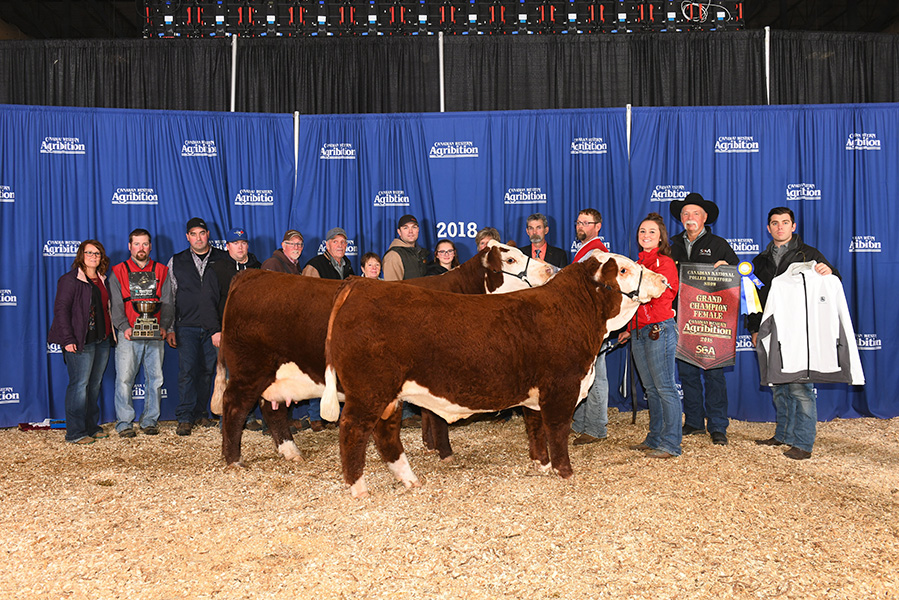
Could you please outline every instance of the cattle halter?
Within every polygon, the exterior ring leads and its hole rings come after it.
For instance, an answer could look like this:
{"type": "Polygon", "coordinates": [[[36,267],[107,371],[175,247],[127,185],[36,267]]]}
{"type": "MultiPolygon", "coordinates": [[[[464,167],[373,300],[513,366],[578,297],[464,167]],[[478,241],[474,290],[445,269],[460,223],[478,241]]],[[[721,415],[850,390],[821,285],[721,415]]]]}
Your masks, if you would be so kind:
{"type": "Polygon", "coordinates": [[[630,292],[625,292],[620,289],[620,286],[617,290],[606,284],[599,281],[599,285],[607,289],[612,291],[616,291],[629,298],[633,300],[639,301],[639,294],[640,288],[642,284],[642,280],[645,267],[640,266],[640,273],[636,289],[630,292]]]}
{"type": "Polygon", "coordinates": [[[527,277],[527,272],[529,264],[531,260],[531,256],[528,256],[524,267],[519,273],[515,273],[500,269],[501,272],[517,278],[526,283],[529,287],[533,288],[534,287],[531,283],[527,277]]]}

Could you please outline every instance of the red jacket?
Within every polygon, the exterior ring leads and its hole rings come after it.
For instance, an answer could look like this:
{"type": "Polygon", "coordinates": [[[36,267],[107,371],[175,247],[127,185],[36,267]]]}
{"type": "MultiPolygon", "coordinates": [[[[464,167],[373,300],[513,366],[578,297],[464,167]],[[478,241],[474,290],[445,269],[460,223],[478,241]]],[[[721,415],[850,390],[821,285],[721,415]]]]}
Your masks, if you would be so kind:
{"type": "Polygon", "coordinates": [[[608,252],[607,248],[601,240],[597,236],[591,240],[585,242],[579,249],[572,262],[575,263],[580,262],[586,255],[594,250],[598,249],[604,252],[608,252]]]}
{"type": "MultiPolygon", "coordinates": [[[[672,304],[677,294],[679,283],[677,269],[672,258],[668,256],[659,255],[657,248],[647,252],[642,250],[639,254],[638,264],[645,266],[647,269],[665,276],[670,287],[659,297],[639,306],[635,315],[636,325],[639,329],[648,324],[661,322],[674,317],[676,312],[672,309],[672,304]]],[[[634,328],[633,320],[629,328],[629,330],[634,328]]]]}
{"type": "Polygon", "coordinates": [[[134,327],[138,314],[134,309],[131,303],[129,273],[133,272],[154,271],[156,279],[155,300],[160,300],[162,287],[168,275],[168,270],[166,266],[151,259],[143,269],[138,265],[129,257],[129,259],[112,267],[112,272],[117,279],[119,284],[119,288],[123,301],[125,314],[128,320],[129,327],[134,327]]]}

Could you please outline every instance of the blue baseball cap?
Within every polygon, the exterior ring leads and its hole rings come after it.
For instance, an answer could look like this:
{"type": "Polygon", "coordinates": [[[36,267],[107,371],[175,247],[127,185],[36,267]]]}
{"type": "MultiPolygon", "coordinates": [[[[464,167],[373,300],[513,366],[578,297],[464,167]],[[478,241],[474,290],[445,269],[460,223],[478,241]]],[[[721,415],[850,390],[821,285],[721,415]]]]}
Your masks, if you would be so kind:
{"type": "Polygon", "coordinates": [[[233,227],[228,233],[225,241],[229,243],[241,240],[244,241],[248,241],[247,233],[246,230],[241,227],[233,227]]]}

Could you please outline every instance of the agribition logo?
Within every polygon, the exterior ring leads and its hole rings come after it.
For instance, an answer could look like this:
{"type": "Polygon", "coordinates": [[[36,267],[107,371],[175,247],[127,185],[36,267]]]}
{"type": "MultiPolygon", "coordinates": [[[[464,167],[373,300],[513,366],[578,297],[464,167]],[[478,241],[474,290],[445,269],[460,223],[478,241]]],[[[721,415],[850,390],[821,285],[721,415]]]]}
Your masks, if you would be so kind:
{"type": "Polygon", "coordinates": [[[759,153],[759,143],[754,140],[753,136],[720,136],[715,143],[715,153],[759,153]]]}
{"type": "Polygon", "coordinates": [[[112,205],[158,205],[158,194],[151,188],[117,188],[112,197],[112,205]]]}
{"type": "MultiPolygon", "coordinates": [[[[146,397],[146,388],[145,384],[134,384],[132,390],[132,400],[138,400],[143,401],[146,397]]],[[[160,388],[159,396],[160,400],[167,398],[167,389],[163,387],[164,388],[160,388]]]]}
{"type": "Polygon", "coordinates": [[[541,188],[509,188],[504,197],[504,204],[547,204],[547,194],[542,192],[541,188]]]}
{"type": "Polygon", "coordinates": [[[817,189],[815,183],[792,183],[787,185],[786,190],[786,201],[811,200],[816,201],[821,199],[821,190],[817,189]]]}
{"type": "MultiPolygon", "coordinates": [[[[570,247],[570,251],[572,255],[576,255],[578,251],[579,251],[583,244],[579,240],[575,239],[572,243],[570,247]]],[[[611,244],[606,239],[604,236],[598,236],[598,239],[605,245],[609,252],[613,252],[611,244]]]]}
{"type": "Polygon", "coordinates": [[[0,185],[0,202],[15,203],[15,193],[11,186],[5,185],[0,185]]]}
{"type": "Polygon", "coordinates": [[[17,298],[11,289],[0,289],[0,306],[17,306],[17,298]]]}
{"type": "Polygon", "coordinates": [[[272,206],[274,202],[273,190],[259,190],[241,189],[236,195],[234,201],[234,206],[272,206]]]}
{"type": "Polygon", "coordinates": [[[357,152],[351,143],[325,143],[321,146],[319,160],[357,160],[357,152]]]}
{"type": "Polygon", "coordinates": [[[470,141],[452,141],[450,142],[435,142],[432,146],[429,152],[429,159],[456,158],[479,158],[479,148],[470,141]]]}
{"type": "Polygon", "coordinates": [[[48,257],[73,257],[77,255],[78,248],[82,242],[79,241],[47,240],[43,247],[43,256],[48,257]]]}
{"type": "Polygon", "coordinates": [[[217,148],[215,140],[185,140],[181,146],[181,157],[217,157],[217,148]]]}
{"type": "Polygon", "coordinates": [[[760,246],[753,238],[727,238],[727,241],[737,255],[757,255],[760,251],[760,246]]]}
{"type": "Polygon", "coordinates": [[[402,190],[385,190],[377,192],[373,204],[376,207],[403,206],[410,206],[410,197],[402,190]]]}
{"type": "Polygon", "coordinates": [[[653,202],[668,202],[685,199],[689,192],[684,185],[678,185],[656,185],[651,194],[650,201],[653,202]]]}
{"type": "MultiPolygon", "coordinates": [[[[345,256],[358,256],[358,247],[355,241],[351,239],[347,239],[347,245],[345,253],[345,256]]],[[[324,254],[327,249],[326,244],[326,240],[322,240],[318,248],[317,254],[324,254]]]]}
{"type": "Polygon", "coordinates": [[[604,141],[602,137],[579,137],[573,139],[570,145],[570,154],[574,155],[587,154],[608,154],[608,143],[604,141]]]}
{"type": "Polygon", "coordinates": [[[881,150],[881,141],[877,137],[877,133],[852,133],[848,136],[845,148],[847,150],[881,150]]]}
{"type": "Polygon", "coordinates": [[[2,387],[0,390],[0,404],[16,404],[20,403],[20,398],[19,393],[16,392],[13,387],[2,387]]]}
{"type": "Polygon", "coordinates": [[[881,242],[876,240],[875,236],[857,235],[852,238],[849,246],[848,251],[852,253],[868,252],[875,253],[880,253],[882,250],[881,242]]]}
{"type": "Polygon", "coordinates": [[[882,349],[881,341],[877,335],[878,334],[870,334],[856,333],[856,340],[857,346],[860,351],[878,351],[882,349]]]}
{"type": "Polygon", "coordinates": [[[736,337],[736,352],[755,352],[755,348],[752,344],[751,339],[751,335],[747,334],[741,334],[736,337]]]}
{"type": "Polygon", "coordinates": [[[65,154],[82,155],[86,153],[86,145],[80,141],[78,137],[51,137],[49,136],[44,138],[40,148],[40,153],[45,154],[65,154]]]}

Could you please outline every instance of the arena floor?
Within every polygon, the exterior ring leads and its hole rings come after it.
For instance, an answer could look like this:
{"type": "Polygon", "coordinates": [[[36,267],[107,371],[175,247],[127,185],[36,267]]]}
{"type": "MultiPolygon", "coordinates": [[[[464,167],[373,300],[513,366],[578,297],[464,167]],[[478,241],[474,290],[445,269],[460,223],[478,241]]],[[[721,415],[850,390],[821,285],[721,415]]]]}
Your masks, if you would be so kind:
{"type": "Polygon", "coordinates": [[[772,435],[772,424],[731,422],[729,447],[712,446],[707,436],[686,437],[682,458],[653,460],[627,448],[645,435],[647,412],[632,426],[629,415],[612,412],[608,441],[571,449],[574,481],[536,474],[529,465],[522,419],[506,423],[478,422],[449,430],[456,455],[448,465],[422,449],[419,430],[403,430],[409,460],[424,486],[407,492],[396,484],[370,445],[366,474],[372,498],[353,501],[340,476],[336,429],[294,436],[307,461],[290,463],[277,456],[269,437],[245,431],[243,454],[248,470],[224,470],[218,429],[195,430],[191,438],[176,437],[173,423],[164,423],[160,436],[123,440],[114,435],[89,446],[65,445],[61,431],[0,430],[0,540],[6,559],[0,562],[0,598],[469,598],[641,598],[899,599],[899,420],[840,420],[820,424],[813,458],[806,461],[789,460],[776,448],[755,446],[753,439],[772,435]]]}

